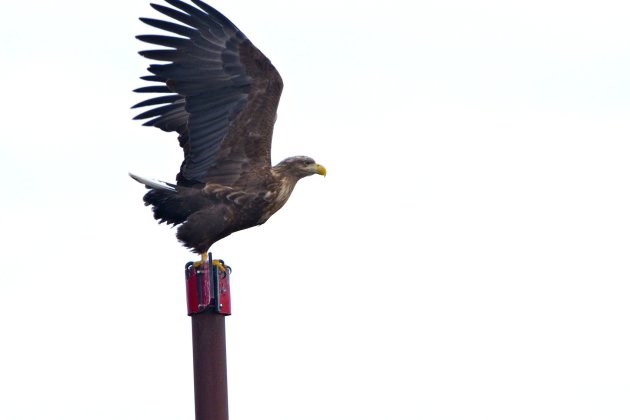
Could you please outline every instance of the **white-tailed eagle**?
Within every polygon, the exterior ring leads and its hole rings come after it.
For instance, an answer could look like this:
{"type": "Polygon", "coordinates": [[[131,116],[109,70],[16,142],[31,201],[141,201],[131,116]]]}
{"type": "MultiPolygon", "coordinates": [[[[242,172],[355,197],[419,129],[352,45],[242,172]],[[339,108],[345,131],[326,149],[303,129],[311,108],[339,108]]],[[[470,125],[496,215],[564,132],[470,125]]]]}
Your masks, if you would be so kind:
{"type": "Polygon", "coordinates": [[[165,63],[151,64],[148,69],[151,75],[141,78],[155,84],[137,89],[136,92],[162,94],[139,103],[133,108],[152,107],[134,118],[147,120],[144,125],[157,127],[167,132],[176,131],[185,156],[174,184],[152,180],[133,175],[134,179],[146,185],[149,190],[144,197],[145,205],[151,205],[156,220],[178,226],[177,237],[185,246],[206,258],[209,248],[217,241],[237,231],[262,224],[285,204],[299,179],[314,174],[325,175],[327,170],[312,159],[304,156],[289,157],[272,167],[270,154],[272,135],[283,84],[278,72],[271,63],[234,24],[212,7],[198,0],[190,0],[194,5],[178,0],[166,0],[173,8],[152,3],[153,8],[177,22],[141,18],[142,22],[175,35],[140,35],[137,39],[163,48],[141,51],[143,57],[165,63]]]}

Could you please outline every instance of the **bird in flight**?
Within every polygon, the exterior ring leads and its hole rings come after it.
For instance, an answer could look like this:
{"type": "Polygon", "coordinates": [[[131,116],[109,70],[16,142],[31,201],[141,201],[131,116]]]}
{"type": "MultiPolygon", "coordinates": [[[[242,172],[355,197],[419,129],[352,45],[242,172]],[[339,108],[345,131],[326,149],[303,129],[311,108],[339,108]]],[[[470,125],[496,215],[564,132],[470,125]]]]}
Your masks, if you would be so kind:
{"type": "Polygon", "coordinates": [[[271,165],[271,140],[283,83],[279,73],[272,64],[233,23],[212,7],[199,0],[190,0],[192,4],[179,0],[165,0],[171,7],[155,4],[150,5],[171,20],[140,18],[146,24],[170,34],[166,35],[139,35],[139,40],[161,48],[140,51],[141,55],[157,62],[148,67],[149,75],[141,78],[153,84],[134,90],[138,92],[159,94],[137,104],[134,108],[151,107],[134,118],[146,121],[144,126],[153,126],[168,132],[176,132],[185,156],[174,184],[129,174],[133,178],[150,189],[143,197],[145,205],[151,206],[156,220],[178,226],[177,237],[184,246],[201,255],[198,265],[205,261],[210,247],[219,240],[237,231],[263,224],[286,203],[299,179],[315,174],[326,175],[326,169],[308,156],[288,157],[275,165],[271,165]]]}

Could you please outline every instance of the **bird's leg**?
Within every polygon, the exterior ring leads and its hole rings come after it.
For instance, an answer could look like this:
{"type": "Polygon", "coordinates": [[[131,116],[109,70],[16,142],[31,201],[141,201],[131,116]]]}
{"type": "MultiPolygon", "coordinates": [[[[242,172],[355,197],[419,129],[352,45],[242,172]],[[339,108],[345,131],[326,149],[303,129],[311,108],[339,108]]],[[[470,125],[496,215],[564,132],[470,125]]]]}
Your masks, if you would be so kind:
{"type": "Polygon", "coordinates": [[[203,252],[201,255],[201,257],[200,261],[196,261],[192,264],[195,268],[200,266],[204,264],[208,257],[208,253],[207,252],[203,252]]]}
{"type": "Polygon", "coordinates": [[[212,265],[216,266],[219,270],[220,272],[225,273],[227,270],[222,260],[214,260],[213,258],[212,263],[212,265]]]}

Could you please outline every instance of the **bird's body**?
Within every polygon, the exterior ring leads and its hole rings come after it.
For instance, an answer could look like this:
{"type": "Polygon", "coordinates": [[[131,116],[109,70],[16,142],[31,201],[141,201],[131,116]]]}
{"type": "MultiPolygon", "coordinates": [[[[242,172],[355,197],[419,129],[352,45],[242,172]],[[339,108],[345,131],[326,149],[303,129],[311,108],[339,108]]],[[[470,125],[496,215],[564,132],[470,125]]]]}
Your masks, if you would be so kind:
{"type": "Polygon", "coordinates": [[[237,231],[262,224],[285,204],[299,179],[312,174],[325,175],[325,169],[310,158],[302,156],[291,157],[272,167],[270,156],[271,142],[278,104],[283,86],[281,77],[269,60],[226,18],[217,11],[199,0],[191,0],[197,7],[178,0],[165,0],[175,8],[152,5],[158,11],[184,24],[141,18],[143,22],[179,36],[145,35],[137,37],[142,41],[169,48],[140,52],[145,56],[169,64],[152,64],[148,70],[153,74],[142,79],[159,83],[136,91],[166,94],[139,103],[136,107],[159,105],[139,115],[136,119],[150,119],[144,125],[155,126],[165,131],[176,131],[185,156],[175,185],[131,175],[135,179],[151,190],[144,196],[145,205],[152,205],[155,219],[178,226],[177,237],[187,247],[202,255],[217,241],[237,231]]]}

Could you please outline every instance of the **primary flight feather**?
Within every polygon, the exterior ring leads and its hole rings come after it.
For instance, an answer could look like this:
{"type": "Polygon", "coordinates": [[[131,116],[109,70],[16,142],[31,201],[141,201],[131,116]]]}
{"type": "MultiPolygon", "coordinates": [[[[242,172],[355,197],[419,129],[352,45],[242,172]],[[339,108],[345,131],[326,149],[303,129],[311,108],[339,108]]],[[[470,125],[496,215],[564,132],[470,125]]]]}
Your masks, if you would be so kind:
{"type": "Polygon", "coordinates": [[[156,220],[178,226],[177,237],[184,245],[202,256],[203,262],[210,247],[217,241],[237,231],[262,224],[285,204],[298,180],[313,174],[325,175],[327,170],[312,159],[304,156],[289,157],[273,167],[271,163],[271,142],[277,109],[283,86],[279,73],[271,63],[234,24],[212,7],[198,0],[190,0],[194,5],[178,0],[165,0],[173,7],[151,4],[153,8],[177,22],[146,18],[140,18],[145,23],[173,35],[140,35],[137,39],[161,48],[139,52],[145,57],[162,63],[151,64],[148,69],[151,74],[141,79],[157,84],[139,88],[135,92],[163,94],[138,103],[134,108],[152,107],[134,118],[147,120],[144,125],[157,127],[167,132],[176,131],[185,156],[174,184],[131,175],[134,179],[146,185],[149,190],[144,197],[145,205],[151,205],[156,220]]]}

